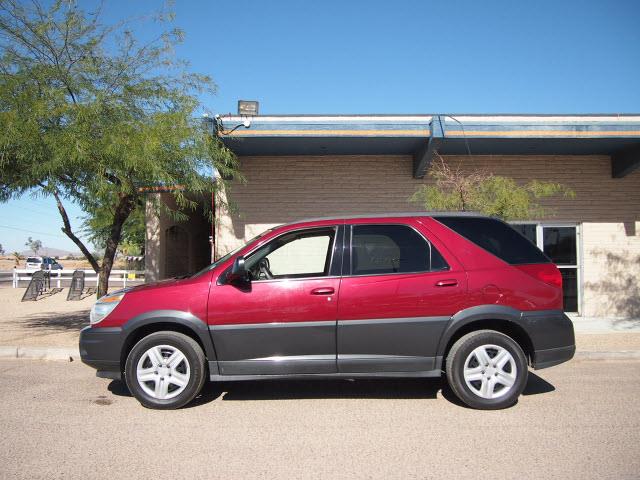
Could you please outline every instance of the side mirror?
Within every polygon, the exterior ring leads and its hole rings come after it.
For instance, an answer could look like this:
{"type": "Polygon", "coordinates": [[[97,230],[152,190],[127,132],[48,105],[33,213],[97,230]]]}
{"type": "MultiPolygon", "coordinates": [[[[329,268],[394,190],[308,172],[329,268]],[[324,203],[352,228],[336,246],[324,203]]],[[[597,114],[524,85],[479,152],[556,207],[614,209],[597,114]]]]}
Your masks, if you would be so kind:
{"type": "Polygon", "coordinates": [[[227,276],[226,283],[233,284],[238,284],[242,285],[250,283],[250,278],[245,266],[245,260],[243,256],[239,256],[235,258],[235,259],[231,270],[227,276]]]}

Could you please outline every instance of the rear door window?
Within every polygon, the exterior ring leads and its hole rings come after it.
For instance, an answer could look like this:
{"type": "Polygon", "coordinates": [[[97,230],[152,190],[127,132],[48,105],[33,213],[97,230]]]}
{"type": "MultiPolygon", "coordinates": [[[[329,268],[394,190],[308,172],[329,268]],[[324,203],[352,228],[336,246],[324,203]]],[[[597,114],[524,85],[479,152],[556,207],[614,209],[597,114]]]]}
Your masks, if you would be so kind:
{"type": "Polygon", "coordinates": [[[351,275],[375,275],[397,273],[414,273],[448,269],[446,262],[433,246],[414,229],[406,225],[353,225],[352,229],[351,254],[351,275]]]}
{"type": "Polygon", "coordinates": [[[550,263],[550,259],[525,237],[507,224],[497,219],[479,217],[449,216],[434,216],[433,218],[495,256],[512,265],[525,264],[550,263]]]}

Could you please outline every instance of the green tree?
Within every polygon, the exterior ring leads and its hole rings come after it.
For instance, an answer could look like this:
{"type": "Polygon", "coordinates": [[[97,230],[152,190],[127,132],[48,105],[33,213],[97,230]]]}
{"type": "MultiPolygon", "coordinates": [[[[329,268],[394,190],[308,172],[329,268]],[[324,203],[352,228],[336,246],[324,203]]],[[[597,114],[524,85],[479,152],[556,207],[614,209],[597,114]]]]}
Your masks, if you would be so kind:
{"type": "Polygon", "coordinates": [[[28,237],[28,239],[26,243],[25,244],[29,249],[33,251],[34,255],[37,255],[39,250],[42,248],[42,243],[40,240],[36,239],[36,240],[32,239],[32,237],[28,237]]]}
{"type": "Polygon", "coordinates": [[[3,248],[2,244],[0,244],[0,255],[4,255],[5,254],[5,250],[3,248]]]}
{"type": "Polygon", "coordinates": [[[13,252],[12,256],[14,257],[15,265],[16,267],[20,265],[20,261],[22,258],[21,254],[18,252],[13,252]]]}
{"type": "Polygon", "coordinates": [[[426,210],[439,211],[474,211],[508,220],[541,219],[553,213],[550,209],[542,207],[538,202],[539,199],[558,195],[571,198],[575,197],[575,193],[569,188],[559,183],[532,180],[523,185],[519,185],[512,178],[494,175],[484,169],[464,170],[459,165],[453,168],[440,155],[436,154],[435,159],[428,173],[433,180],[433,184],[421,185],[410,198],[411,202],[421,204],[426,210]]]}
{"type": "MultiPolygon", "coordinates": [[[[128,255],[144,255],[145,237],[146,232],[145,225],[144,204],[139,203],[131,213],[123,225],[119,250],[122,253],[128,255]]],[[[99,206],[90,212],[84,220],[83,225],[83,236],[88,239],[91,243],[99,248],[104,245],[109,236],[112,216],[111,212],[103,206],[99,206]]]]}
{"type": "MultiPolygon", "coordinates": [[[[186,193],[207,194],[223,183],[213,183],[210,172],[217,170],[223,178],[239,178],[236,159],[217,137],[207,132],[196,118],[201,109],[196,95],[216,92],[210,77],[189,72],[187,64],[174,58],[174,47],[184,36],[179,29],[166,30],[150,42],[140,43],[128,27],[133,23],[126,21],[113,25],[103,25],[99,11],[86,13],[72,0],[41,3],[36,0],[28,4],[14,0],[0,0],[0,202],[29,193],[54,197],[62,220],[62,230],[79,248],[99,275],[98,296],[105,295],[115,255],[130,216],[144,202],[140,187],[157,185],[180,186],[173,191],[178,208],[173,210],[163,204],[158,206],[178,218],[186,218],[185,211],[197,205],[186,193]],[[91,216],[99,216],[104,253],[100,259],[93,255],[74,231],[64,205],[66,201],[75,201],[91,216]]],[[[173,16],[160,11],[152,20],[171,23],[173,16]]]]}

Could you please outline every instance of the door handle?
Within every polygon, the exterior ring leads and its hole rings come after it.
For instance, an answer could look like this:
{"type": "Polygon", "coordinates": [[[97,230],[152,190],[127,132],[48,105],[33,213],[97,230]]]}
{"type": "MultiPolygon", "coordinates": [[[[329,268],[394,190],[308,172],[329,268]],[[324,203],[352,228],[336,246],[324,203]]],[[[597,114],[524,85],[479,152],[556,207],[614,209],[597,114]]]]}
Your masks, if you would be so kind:
{"type": "Polygon", "coordinates": [[[435,286],[438,287],[457,286],[458,284],[457,280],[455,279],[444,279],[446,280],[441,280],[435,283],[435,286]]]}
{"type": "Polygon", "coordinates": [[[310,293],[313,295],[330,295],[334,294],[335,290],[333,287],[322,287],[318,288],[312,289],[310,293]]]}

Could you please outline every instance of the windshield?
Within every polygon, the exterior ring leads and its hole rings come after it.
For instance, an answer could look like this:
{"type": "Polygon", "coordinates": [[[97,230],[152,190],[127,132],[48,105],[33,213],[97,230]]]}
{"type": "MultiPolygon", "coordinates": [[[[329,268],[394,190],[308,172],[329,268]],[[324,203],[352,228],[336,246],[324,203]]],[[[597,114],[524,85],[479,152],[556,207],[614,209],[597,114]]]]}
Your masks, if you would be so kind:
{"type": "Polygon", "coordinates": [[[251,239],[243,245],[228,253],[203,269],[192,275],[191,279],[192,278],[196,277],[206,272],[210,271],[226,261],[249,244],[264,236],[275,229],[275,227],[265,231],[251,239]]]}

